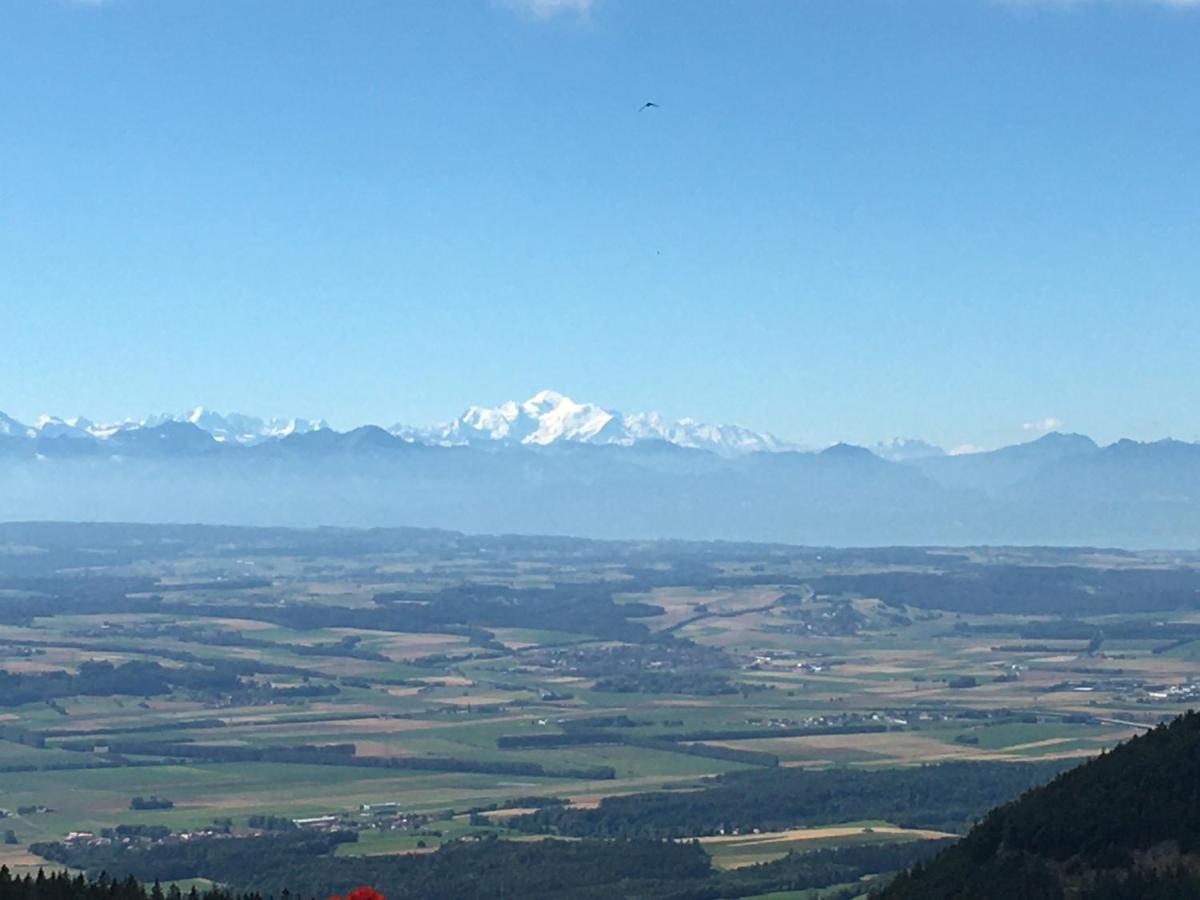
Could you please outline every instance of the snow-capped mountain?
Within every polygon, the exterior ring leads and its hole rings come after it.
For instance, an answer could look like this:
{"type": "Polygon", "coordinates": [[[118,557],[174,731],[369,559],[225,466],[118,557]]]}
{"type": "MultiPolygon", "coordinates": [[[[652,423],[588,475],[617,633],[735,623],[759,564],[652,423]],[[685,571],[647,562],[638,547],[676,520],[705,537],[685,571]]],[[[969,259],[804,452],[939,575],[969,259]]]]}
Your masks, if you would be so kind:
{"type": "Polygon", "coordinates": [[[946,455],[946,451],[941,447],[919,439],[895,437],[887,441],[879,442],[868,448],[877,456],[887,460],[900,462],[931,457],[940,457],[946,455]]]}
{"type": "Polygon", "coordinates": [[[392,433],[422,443],[453,445],[487,442],[546,445],[561,440],[591,443],[614,443],[619,436],[613,423],[619,424],[616,414],[590,403],[578,403],[554,391],[543,390],[522,403],[510,400],[496,407],[471,406],[455,420],[428,428],[393,427],[392,433]]]}
{"type": "MultiPolygon", "coordinates": [[[[670,423],[654,412],[626,414],[591,403],[577,402],[558,392],[544,389],[523,402],[509,401],[494,407],[472,406],[454,420],[430,427],[393,426],[389,433],[408,442],[440,447],[502,445],[547,446],[558,442],[626,446],[648,441],[660,441],[732,457],[757,452],[801,449],[768,433],[760,433],[739,426],[706,424],[687,417],[670,423]]],[[[329,429],[326,420],[303,418],[265,418],[235,413],[224,414],[199,406],[185,412],[99,423],[85,417],[40,416],[31,427],[0,413],[0,436],[56,439],[60,438],[104,440],[173,423],[191,424],[222,444],[252,446],[288,436],[329,429]]]]}
{"type": "Polygon", "coordinates": [[[89,420],[81,417],[77,417],[65,419],[48,415],[42,415],[35,421],[34,430],[38,435],[50,438],[77,438],[81,439],[93,436],[91,430],[96,426],[89,420]]]}
{"type": "Polygon", "coordinates": [[[217,442],[252,445],[293,434],[301,434],[328,428],[329,424],[322,419],[292,418],[262,418],[234,413],[222,414],[200,407],[178,414],[157,414],[141,419],[125,419],[117,422],[99,423],[83,417],[62,418],[50,415],[40,415],[31,428],[0,412],[0,436],[11,436],[107,440],[117,434],[158,427],[168,423],[189,423],[210,434],[217,442]]]}
{"type": "Polygon", "coordinates": [[[329,428],[328,423],[323,419],[293,418],[263,418],[236,413],[223,414],[198,406],[188,412],[179,415],[163,414],[153,417],[141,423],[141,427],[155,427],[166,422],[187,422],[211,434],[217,441],[247,445],[253,445],[292,434],[302,434],[329,428]]]}
{"type": "Polygon", "coordinates": [[[643,441],[665,441],[679,446],[706,450],[727,456],[763,451],[777,451],[797,448],[769,434],[756,432],[737,426],[704,424],[688,418],[668,423],[656,413],[623,414],[592,403],[580,403],[556,391],[542,390],[523,402],[509,401],[494,407],[471,406],[456,420],[428,428],[398,425],[390,429],[393,434],[414,442],[444,446],[496,443],[512,445],[547,445],[559,442],[628,446],[643,441]]]}
{"type": "Polygon", "coordinates": [[[774,437],[737,427],[665,420],[651,413],[629,415],[544,390],[525,401],[472,409],[438,428],[385,430],[372,425],[337,433],[319,421],[224,415],[205,410],[104,424],[81,418],[40,417],[30,425],[0,413],[0,522],[107,517],[132,521],[209,521],[228,524],[428,525],[482,533],[636,535],[854,545],[1011,543],[1196,547],[1200,537],[1200,443],[1122,441],[1102,447],[1086,436],[1052,433],[1019,445],[957,456],[915,440],[890,440],[872,449],[840,443],[817,452],[762,453],[791,448],[774,437]],[[671,452],[670,444],[713,452],[671,452]]]}
{"type": "Polygon", "coordinates": [[[717,425],[703,423],[690,418],[684,418],[672,423],[666,423],[655,413],[627,415],[623,420],[624,427],[638,439],[661,439],[680,446],[711,450],[727,455],[736,455],[755,452],[777,452],[803,449],[799,445],[784,441],[769,433],[753,431],[737,425],[717,425]]]}
{"type": "MultiPolygon", "coordinates": [[[[387,431],[406,442],[431,446],[546,446],[559,443],[624,446],[653,441],[712,452],[727,458],[762,452],[813,450],[762,432],[735,425],[709,424],[688,417],[670,422],[655,412],[624,413],[589,402],[579,402],[555,390],[542,390],[523,401],[508,401],[495,406],[472,406],[451,421],[428,427],[396,425],[387,431]]],[[[325,419],[261,417],[235,413],[221,413],[199,406],[178,414],[165,413],[102,423],[87,418],[41,415],[31,427],[0,412],[0,437],[106,440],[115,436],[175,423],[193,425],[221,444],[252,446],[295,435],[331,429],[325,419]]],[[[947,455],[942,448],[919,439],[895,438],[867,448],[878,457],[895,462],[913,462],[947,455]]]]}
{"type": "Polygon", "coordinates": [[[31,431],[29,427],[5,414],[0,411],[0,436],[9,437],[24,437],[29,435],[31,431]]]}

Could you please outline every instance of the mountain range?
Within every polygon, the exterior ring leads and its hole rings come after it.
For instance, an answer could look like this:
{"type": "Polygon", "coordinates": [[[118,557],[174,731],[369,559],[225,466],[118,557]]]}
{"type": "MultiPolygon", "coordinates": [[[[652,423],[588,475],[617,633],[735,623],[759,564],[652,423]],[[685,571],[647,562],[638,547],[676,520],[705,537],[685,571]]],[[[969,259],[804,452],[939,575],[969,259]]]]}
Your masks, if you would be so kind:
{"type": "Polygon", "coordinates": [[[127,419],[114,423],[98,423],[84,417],[61,418],[49,415],[40,416],[32,425],[25,425],[0,411],[0,437],[53,438],[59,437],[90,440],[104,440],[118,434],[153,428],[169,423],[188,423],[209,434],[218,442],[251,445],[297,433],[302,433],[329,428],[328,423],[323,420],[271,418],[267,419],[235,413],[222,415],[200,406],[181,414],[159,414],[140,419],[127,419]]]}
{"type": "MultiPolygon", "coordinates": [[[[543,446],[558,442],[627,446],[650,439],[731,456],[754,452],[793,450],[801,448],[770,435],[734,425],[712,425],[686,418],[669,423],[655,412],[626,414],[591,403],[580,403],[556,391],[542,390],[523,402],[509,401],[494,407],[471,406],[454,420],[426,427],[397,424],[386,430],[406,441],[434,446],[531,445],[543,446]]],[[[292,434],[302,434],[330,428],[324,419],[290,418],[263,418],[235,413],[221,414],[200,406],[180,414],[163,414],[111,423],[98,423],[86,418],[41,417],[32,425],[25,425],[0,412],[0,436],[108,438],[121,433],[160,426],[169,422],[190,423],[220,442],[252,446],[292,434]]],[[[899,452],[906,452],[907,442],[894,443],[899,452]]]]}
{"type": "Polygon", "coordinates": [[[544,446],[558,442],[627,446],[644,441],[664,441],[678,446],[706,450],[728,456],[754,452],[790,450],[799,448],[770,435],[734,425],[710,425],[686,418],[670,423],[654,412],[626,414],[591,403],[579,403],[556,391],[542,390],[523,402],[509,401],[495,407],[471,406],[455,420],[428,428],[414,428],[402,425],[392,426],[391,433],[416,442],[440,446],[478,445],[491,443],[544,446]]]}
{"type": "MultiPolygon", "coordinates": [[[[542,390],[522,402],[511,400],[492,407],[471,406],[455,419],[426,427],[398,423],[385,430],[410,443],[440,446],[548,445],[563,442],[597,445],[631,446],[646,441],[657,441],[732,457],[750,453],[799,451],[812,448],[738,425],[704,423],[690,418],[668,421],[656,412],[624,413],[589,402],[578,402],[555,390],[542,390]]],[[[265,418],[237,413],[224,414],[199,406],[178,414],[164,413],[103,424],[84,417],[41,416],[30,426],[0,412],[0,436],[93,438],[103,440],[119,433],[160,426],[169,422],[191,423],[220,442],[252,446],[292,434],[302,434],[331,428],[326,420],[318,418],[265,418]]],[[[948,455],[943,448],[919,439],[898,437],[871,445],[868,449],[885,460],[904,461],[948,455]]]]}
{"type": "Polygon", "coordinates": [[[953,455],[920,441],[895,441],[869,448],[840,444],[819,451],[802,449],[767,434],[685,420],[669,423],[652,414],[627,415],[545,390],[523,402],[471,408],[450,423],[425,429],[366,426],[338,433],[320,419],[264,419],[205,411],[110,424],[46,417],[28,426],[0,413],[0,520],[59,519],[278,525],[419,525],[477,532],[770,541],[824,545],[958,544],[1057,544],[1175,548],[1200,546],[1200,445],[1170,440],[1146,443],[1123,440],[1103,447],[1084,435],[1051,433],[1037,440],[987,452],[953,455]]]}

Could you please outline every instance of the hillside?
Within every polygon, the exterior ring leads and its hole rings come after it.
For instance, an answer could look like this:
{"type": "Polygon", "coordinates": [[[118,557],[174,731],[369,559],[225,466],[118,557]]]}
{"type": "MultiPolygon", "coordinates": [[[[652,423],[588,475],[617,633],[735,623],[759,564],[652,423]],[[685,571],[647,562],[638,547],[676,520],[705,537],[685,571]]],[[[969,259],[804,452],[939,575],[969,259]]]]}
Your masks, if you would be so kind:
{"type": "Polygon", "coordinates": [[[959,843],[901,877],[880,894],[880,900],[936,900],[940,898],[1029,898],[1035,900],[1058,898],[1200,898],[1200,714],[1192,712],[1131,741],[992,812],[959,843]]]}

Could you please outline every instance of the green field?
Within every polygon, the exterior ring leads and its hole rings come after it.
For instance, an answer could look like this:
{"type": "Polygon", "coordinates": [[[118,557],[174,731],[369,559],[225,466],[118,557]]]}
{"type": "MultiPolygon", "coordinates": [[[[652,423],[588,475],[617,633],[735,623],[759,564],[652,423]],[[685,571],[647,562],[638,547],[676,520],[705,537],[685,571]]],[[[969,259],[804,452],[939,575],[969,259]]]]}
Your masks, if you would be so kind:
{"type": "MultiPolygon", "coordinates": [[[[671,788],[690,790],[723,773],[769,766],[876,768],[971,760],[1083,759],[1184,707],[1189,681],[1200,676],[1200,629],[1193,611],[1097,610],[1095,616],[1001,613],[888,603],[857,592],[818,594],[811,584],[895,570],[880,550],[828,561],[799,549],[566,542],[397,538],[394,545],[324,548],[319,538],[300,553],[293,538],[246,533],[244,547],[200,532],[159,547],[104,533],[61,564],[41,563],[23,547],[0,552],[0,670],[10,689],[0,700],[0,805],[18,842],[7,851],[14,861],[33,843],[124,826],[164,826],[177,834],[222,828],[249,835],[252,815],[304,819],[331,815],[361,838],[337,852],[355,855],[422,852],[475,833],[515,838],[500,819],[471,822],[469,811],[531,797],[554,797],[586,808],[605,797],[671,788]],[[377,824],[361,807],[375,803],[420,818],[424,826],[377,824]],[[130,809],[131,799],[153,795],[171,800],[170,809],[130,809]],[[134,672],[108,690],[96,684],[134,672]]],[[[711,845],[719,867],[775,859],[789,851],[903,840],[904,836],[860,832],[829,838],[711,845]]],[[[989,551],[974,551],[953,564],[991,572],[989,551]]],[[[1036,550],[1007,550],[997,558],[1044,566],[1036,550]]],[[[931,554],[908,570],[938,573],[947,558],[931,554]]],[[[1095,564],[1085,551],[1071,552],[1070,564],[1087,573],[1095,564]]],[[[1190,571],[1189,559],[1152,561],[1190,571]]]]}

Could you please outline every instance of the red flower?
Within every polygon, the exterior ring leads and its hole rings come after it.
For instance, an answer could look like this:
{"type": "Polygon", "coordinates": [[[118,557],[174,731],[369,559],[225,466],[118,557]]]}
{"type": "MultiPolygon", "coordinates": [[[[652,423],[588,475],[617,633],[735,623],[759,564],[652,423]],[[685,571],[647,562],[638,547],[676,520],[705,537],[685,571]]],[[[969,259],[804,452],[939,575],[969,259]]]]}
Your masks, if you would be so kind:
{"type": "Polygon", "coordinates": [[[368,886],[360,886],[347,893],[345,900],[385,900],[384,895],[380,892],[373,888],[368,886]]]}

